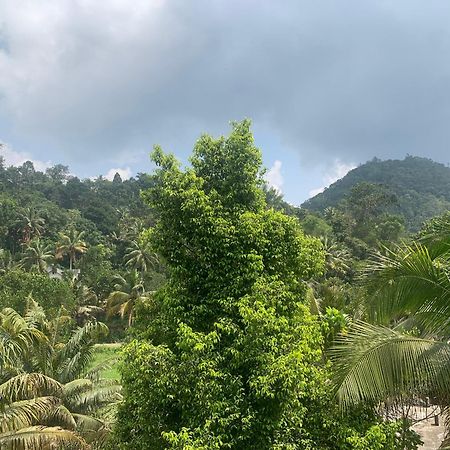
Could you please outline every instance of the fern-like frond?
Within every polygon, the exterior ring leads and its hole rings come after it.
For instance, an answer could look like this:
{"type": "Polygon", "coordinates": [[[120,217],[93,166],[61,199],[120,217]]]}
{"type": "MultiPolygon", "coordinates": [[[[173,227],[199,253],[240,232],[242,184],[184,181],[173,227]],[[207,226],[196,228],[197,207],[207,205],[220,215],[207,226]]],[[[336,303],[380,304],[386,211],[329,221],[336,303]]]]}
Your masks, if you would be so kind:
{"type": "Polygon", "coordinates": [[[48,414],[44,423],[50,426],[60,426],[65,429],[70,430],[76,430],[76,422],[71,412],[63,405],[59,405],[54,409],[50,412],[48,414]]]}
{"type": "Polygon", "coordinates": [[[73,412],[82,413],[87,413],[97,409],[109,403],[120,401],[122,399],[121,392],[121,386],[113,380],[105,380],[100,384],[95,386],[90,390],[82,392],[67,399],[71,409],[73,412]]]}
{"type": "Polygon", "coordinates": [[[55,380],[40,373],[24,373],[11,378],[7,381],[0,385],[0,398],[2,403],[8,403],[20,400],[44,396],[52,396],[61,397],[63,390],[63,386],[55,380]]]}
{"type": "Polygon", "coordinates": [[[14,402],[10,403],[3,408],[0,414],[0,432],[3,433],[20,429],[38,424],[42,424],[46,419],[50,413],[60,406],[61,402],[57,397],[39,397],[33,399],[14,402]]]}
{"type": "Polygon", "coordinates": [[[63,394],[64,398],[69,398],[91,389],[92,389],[93,385],[92,381],[87,378],[79,378],[81,379],[76,379],[70,382],[65,384],[63,388],[63,394]]]}
{"type": "Polygon", "coordinates": [[[63,448],[67,446],[74,449],[86,450],[90,447],[81,436],[74,432],[57,427],[33,426],[14,431],[3,433],[0,434],[0,448],[4,449],[19,450],[43,449],[50,448],[63,448]]]}
{"type": "Polygon", "coordinates": [[[377,403],[389,398],[396,398],[415,389],[421,392],[446,393],[450,388],[450,346],[446,343],[402,334],[396,331],[383,327],[358,322],[353,325],[347,335],[339,337],[330,352],[330,356],[334,364],[334,381],[339,402],[343,407],[360,402],[368,402],[377,403]]]}

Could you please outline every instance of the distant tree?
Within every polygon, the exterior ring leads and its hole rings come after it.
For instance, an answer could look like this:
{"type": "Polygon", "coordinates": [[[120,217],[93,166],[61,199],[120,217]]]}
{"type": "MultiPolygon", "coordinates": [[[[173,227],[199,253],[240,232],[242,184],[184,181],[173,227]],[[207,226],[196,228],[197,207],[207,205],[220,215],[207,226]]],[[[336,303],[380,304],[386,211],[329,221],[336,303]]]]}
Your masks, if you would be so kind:
{"type": "Polygon", "coordinates": [[[45,273],[49,263],[54,259],[53,246],[45,243],[38,238],[36,238],[26,244],[25,245],[23,258],[21,260],[21,266],[29,270],[34,270],[40,273],[45,273]]]}
{"type": "Polygon", "coordinates": [[[388,190],[390,189],[384,185],[362,182],[355,185],[350,192],[346,199],[346,205],[355,220],[359,223],[364,223],[371,222],[380,214],[385,212],[386,208],[394,204],[397,200],[396,196],[388,190]]]}
{"type": "Polygon", "coordinates": [[[155,252],[151,250],[148,244],[141,239],[133,240],[128,248],[125,257],[125,266],[133,268],[137,270],[141,273],[141,277],[146,272],[156,267],[158,263],[158,258],[155,252]]]}
{"type": "Polygon", "coordinates": [[[119,173],[117,172],[116,172],[113,179],[113,183],[122,183],[122,179],[119,173]]]}
{"type": "Polygon", "coordinates": [[[59,259],[66,255],[69,257],[69,266],[70,270],[72,270],[78,254],[84,254],[87,250],[87,245],[83,239],[84,235],[84,232],[80,232],[72,228],[66,233],[61,233],[59,241],[57,245],[56,254],[56,258],[59,259]]]}
{"type": "Polygon", "coordinates": [[[56,165],[46,169],[46,174],[53,182],[60,183],[66,180],[67,180],[69,173],[69,167],[61,164],[56,165]]]}
{"type": "Polygon", "coordinates": [[[114,291],[110,293],[106,300],[106,307],[108,316],[112,316],[118,314],[123,318],[128,317],[128,325],[131,325],[135,308],[137,303],[145,301],[149,299],[149,293],[146,292],[144,284],[141,277],[137,271],[135,270],[127,273],[124,276],[118,275],[115,279],[114,291]]]}
{"type": "Polygon", "coordinates": [[[7,307],[13,308],[21,314],[25,311],[27,299],[31,293],[35,300],[42,304],[45,309],[46,314],[50,317],[54,316],[63,304],[68,311],[72,311],[74,307],[74,295],[72,289],[65,280],[49,279],[48,275],[35,272],[26,272],[17,268],[9,268],[0,274],[0,309],[7,307]]]}
{"type": "Polygon", "coordinates": [[[28,243],[33,237],[40,237],[44,230],[45,221],[37,210],[33,207],[28,207],[20,214],[17,222],[21,228],[24,243],[28,243]]]}

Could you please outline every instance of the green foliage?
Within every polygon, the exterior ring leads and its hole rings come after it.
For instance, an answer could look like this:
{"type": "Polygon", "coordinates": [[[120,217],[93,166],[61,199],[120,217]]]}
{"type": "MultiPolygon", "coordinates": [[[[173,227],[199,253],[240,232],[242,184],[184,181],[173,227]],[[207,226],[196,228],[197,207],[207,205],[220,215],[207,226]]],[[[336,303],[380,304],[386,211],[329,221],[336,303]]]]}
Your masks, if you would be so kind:
{"type": "Polygon", "coordinates": [[[301,224],[302,228],[306,234],[317,237],[325,237],[331,235],[332,231],[331,225],[327,223],[324,219],[320,217],[316,214],[311,213],[307,212],[309,213],[305,213],[301,219],[301,224]]]}
{"type": "Polygon", "coordinates": [[[413,431],[408,429],[410,424],[409,423],[405,424],[400,420],[398,421],[390,422],[378,424],[371,426],[364,436],[360,436],[355,434],[347,438],[347,441],[353,450],[384,450],[388,449],[397,450],[415,450],[423,443],[421,440],[419,435],[413,431]],[[406,424],[406,432],[404,429],[406,424]]]}
{"type": "MultiPolygon", "coordinates": [[[[231,136],[216,140],[204,135],[195,146],[192,168],[182,171],[175,159],[156,148],[153,158],[158,166],[151,188],[144,195],[156,212],[158,220],[148,237],[152,247],[161,255],[168,267],[168,283],[136,311],[134,340],[124,348],[121,370],[125,396],[119,415],[117,434],[118,448],[149,449],[169,448],[176,449],[323,449],[350,448],[345,439],[353,433],[364,436],[368,426],[379,420],[374,416],[357,431],[351,426],[344,432],[338,427],[339,417],[330,397],[327,368],[322,357],[323,340],[321,327],[306,305],[306,279],[323,274],[324,256],[320,240],[304,236],[297,219],[266,208],[261,187],[260,155],[253,144],[248,121],[233,125],[231,136]]],[[[338,331],[340,314],[330,310],[326,317],[328,335],[338,331]]]]}
{"type": "Polygon", "coordinates": [[[320,322],[322,334],[324,338],[324,346],[327,350],[332,343],[339,334],[347,331],[348,322],[343,314],[338,310],[334,308],[327,307],[324,314],[320,316],[320,322]]]}
{"type": "Polygon", "coordinates": [[[195,146],[192,169],[181,171],[174,159],[157,149],[153,156],[160,169],[156,172],[154,186],[144,195],[157,211],[159,220],[149,237],[152,245],[164,258],[171,274],[168,284],[155,298],[148,312],[154,317],[145,332],[151,341],[135,341],[126,348],[122,372],[127,397],[120,416],[119,436],[124,444],[140,448],[239,448],[297,445],[303,433],[301,423],[307,413],[305,402],[325,379],[321,369],[314,366],[320,359],[321,331],[303,304],[305,286],[302,281],[321,271],[324,263],[319,241],[303,235],[296,219],[265,208],[261,186],[259,150],[255,149],[248,122],[234,124],[230,137],[216,140],[204,135],[195,146]]]}
{"type": "Polygon", "coordinates": [[[43,308],[51,314],[55,314],[63,304],[69,310],[74,307],[74,296],[69,284],[62,280],[49,279],[47,275],[36,273],[25,272],[20,269],[12,270],[0,275],[0,307],[10,307],[15,309],[20,312],[24,312],[28,296],[32,295],[35,300],[43,306],[43,308]]]}
{"type": "Polygon", "coordinates": [[[371,183],[386,186],[398,201],[389,208],[389,212],[402,217],[408,230],[418,230],[425,221],[450,209],[450,168],[427,159],[408,156],[403,160],[392,160],[382,161],[376,158],[351,171],[343,178],[335,183],[323,192],[305,202],[302,206],[313,211],[323,211],[329,207],[336,207],[344,198],[348,196],[352,188],[359,183],[371,183]]]}
{"type": "Polygon", "coordinates": [[[100,244],[92,247],[89,247],[79,263],[80,273],[80,279],[85,285],[90,287],[100,299],[106,298],[113,289],[116,272],[113,268],[110,259],[112,255],[112,251],[104,245],[100,244]]]}
{"type": "Polygon", "coordinates": [[[349,327],[348,333],[338,338],[330,354],[335,362],[334,381],[339,401],[345,407],[362,402],[378,403],[388,400],[400,403],[410,401],[413,396],[428,396],[442,406],[448,408],[450,363],[449,331],[450,315],[450,277],[450,216],[447,214],[427,225],[414,243],[402,245],[378,255],[367,269],[367,285],[375,300],[367,305],[368,315],[373,323],[356,322],[349,327]]]}
{"type": "Polygon", "coordinates": [[[67,316],[60,315],[49,321],[44,310],[30,298],[24,316],[9,308],[3,309],[0,315],[0,405],[2,412],[0,419],[0,448],[24,449],[57,447],[62,448],[91,448],[89,444],[97,445],[106,439],[109,430],[108,423],[95,416],[104,406],[120,400],[120,387],[117,383],[101,380],[99,376],[99,367],[87,370],[92,357],[93,344],[107,332],[105,325],[99,322],[91,322],[81,327],[75,327],[67,334],[63,332],[70,320],[67,316]]]}

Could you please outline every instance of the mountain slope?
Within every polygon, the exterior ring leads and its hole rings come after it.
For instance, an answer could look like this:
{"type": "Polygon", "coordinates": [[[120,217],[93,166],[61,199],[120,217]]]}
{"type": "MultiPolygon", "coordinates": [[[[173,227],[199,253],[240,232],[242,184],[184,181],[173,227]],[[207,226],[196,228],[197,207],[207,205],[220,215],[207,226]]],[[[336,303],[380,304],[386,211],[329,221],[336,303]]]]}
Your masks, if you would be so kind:
{"type": "Polygon", "coordinates": [[[390,160],[382,161],[376,158],[354,169],[341,179],[333,184],[323,192],[306,201],[302,207],[315,211],[322,211],[326,208],[337,206],[357,183],[365,182],[382,184],[389,187],[390,191],[397,196],[397,203],[390,211],[404,217],[406,226],[411,230],[417,230],[424,221],[432,217],[440,214],[450,209],[450,168],[444,165],[424,158],[408,156],[403,160],[390,160]]]}

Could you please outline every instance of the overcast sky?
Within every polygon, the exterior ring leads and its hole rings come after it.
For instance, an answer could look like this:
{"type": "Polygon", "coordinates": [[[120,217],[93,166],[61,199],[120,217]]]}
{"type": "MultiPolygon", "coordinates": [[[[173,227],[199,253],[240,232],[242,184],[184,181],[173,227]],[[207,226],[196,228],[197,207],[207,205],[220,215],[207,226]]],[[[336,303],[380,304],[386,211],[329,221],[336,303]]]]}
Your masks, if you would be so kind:
{"type": "Polygon", "coordinates": [[[229,131],[229,121],[251,117],[257,145],[262,149],[270,182],[282,191],[289,202],[299,203],[360,163],[372,158],[402,158],[408,153],[447,163],[450,159],[450,1],[426,0],[367,1],[361,0],[259,1],[245,0],[132,0],[0,0],[0,141],[9,145],[2,150],[8,162],[16,164],[30,158],[41,168],[53,163],[68,164],[72,172],[82,177],[113,174],[119,169],[124,177],[152,169],[147,155],[156,142],[186,161],[196,139],[202,133],[223,134],[229,131]]]}

